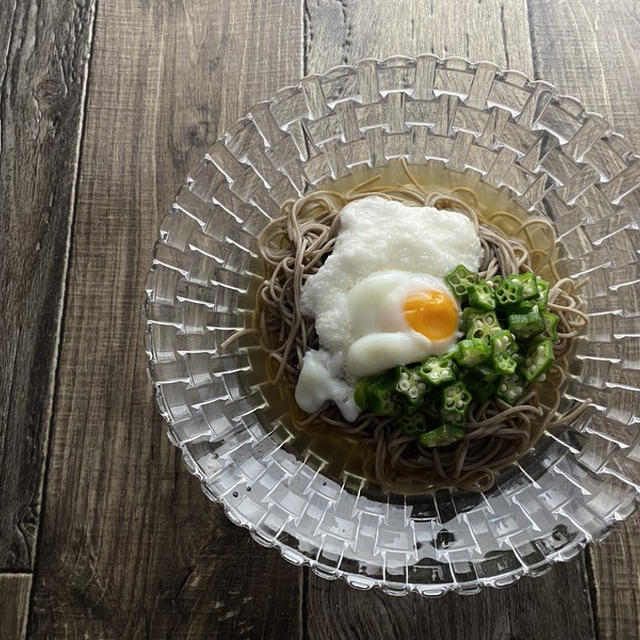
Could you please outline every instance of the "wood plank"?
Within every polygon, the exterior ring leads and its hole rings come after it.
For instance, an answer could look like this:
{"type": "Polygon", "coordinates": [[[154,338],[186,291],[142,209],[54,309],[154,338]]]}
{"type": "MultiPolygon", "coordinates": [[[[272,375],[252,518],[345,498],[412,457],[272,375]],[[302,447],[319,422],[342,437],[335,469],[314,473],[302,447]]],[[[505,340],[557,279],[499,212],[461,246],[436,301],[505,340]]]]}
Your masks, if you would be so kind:
{"type": "Polygon", "coordinates": [[[640,5],[634,0],[577,0],[549,3],[536,0],[529,5],[535,76],[556,84],[562,93],[575,96],[591,111],[598,111],[638,148],[640,148],[640,133],[638,129],[640,61],[637,55],[639,45],[638,34],[640,18],[640,5]]]}
{"type": "MultiPolygon", "coordinates": [[[[607,118],[615,130],[624,135],[636,150],[640,152],[640,60],[638,56],[638,31],[640,23],[640,5],[634,0],[576,0],[556,3],[532,2],[530,6],[534,60],[536,75],[557,85],[561,92],[575,96],[585,104],[588,110],[599,112],[607,118]]],[[[611,535],[602,544],[590,546],[588,554],[594,589],[597,633],[600,640],[640,638],[640,621],[638,617],[638,605],[640,601],[640,540],[637,534],[640,523],[640,514],[636,512],[631,518],[615,527],[611,535]]]]}
{"type": "MultiPolygon", "coordinates": [[[[351,591],[341,582],[327,583],[312,575],[308,587],[308,631],[310,640],[333,637],[336,623],[343,638],[397,638],[422,636],[428,629],[441,638],[556,637],[581,639],[593,638],[593,624],[584,559],[556,566],[540,580],[522,580],[505,591],[488,590],[475,597],[462,599],[455,596],[434,600],[411,598],[391,599],[376,592],[364,594],[351,591]]],[[[427,5],[417,0],[407,0],[397,3],[377,2],[364,4],[349,0],[308,0],[306,15],[307,68],[309,72],[320,71],[332,65],[353,62],[364,56],[383,57],[397,53],[412,55],[422,52],[434,52],[439,55],[458,55],[477,60],[490,60],[501,66],[518,69],[531,76],[533,72],[526,2],[522,0],[506,3],[494,1],[461,5],[438,0],[427,5]],[[343,43],[338,48],[333,45],[336,41],[343,43]]]]}
{"type": "Polygon", "coordinates": [[[640,543],[637,538],[640,527],[640,514],[637,512],[623,523],[618,523],[603,543],[589,546],[588,557],[591,568],[595,605],[597,638],[601,640],[635,639],[640,638],[640,578],[638,570],[640,563],[640,543]]]}
{"type": "Polygon", "coordinates": [[[0,3],[0,167],[0,199],[3,208],[0,217],[0,327],[0,514],[0,570],[27,571],[32,569],[40,511],[41,491],[51,410],[51,398],[68,255],[68,245],[83,116],[84,90],[95,0],[76,0],[18,2],[14,0],[0,3]]]}
{"type": "MultiPolygon", "coordinates": [[[[355,592],[342,581],[329,582],[316,578],[309,585],[308,640],[322,640],[330,638],[369,640],[383,640],[417,638],[437,638],[441,640],[477,640],[559,638],[563,640],[583,640],[594,637],[591,618],[581,607],[572,606],[563,593],[579,594],[575,582],[582,574],[582,562],[574,560],[561,571],[553,570],[540,578],[524,578],[514,586],[501,590],[487,589],[476,595],[467,597],[451,594],[435,599],[426,599],[415,594],[396,599],[377,591],[355,592]],[[562,600],[564,606],[552,605],[554,599],[562,600]]],[[[584,590],[585,584],[581,581],[579,587],[584,590]]]]}
{"type": "Polygon", "coordinates": [[[259,5],[248,0],[226,3],[192,0],[180,3],[117,0],[99,3],[88,101],[87,132],[82,156],[68,291],[68,306],[63,333],[42,536],[36,574],[30,632],[31,637],[152,638],[254,638],[297,637],[300,627],[300,571],[251,541],[246,531],[235,527],[200,492],[197,481],[183,470],[176,451],[169,444],[153,406],[142,344],[144,326],[141,310],[145,280],[158,225],[190,167],[198,163],[209,145],[253,103],[300,76],[302,69],[301,7],[281,0],[259,5]]]}
{"type": "Polygon", "coordinates": [[[11,640],[21,640],[26,637],[26,630],[29,602],[32,580],[32,574],[0,574],[0,638],[11,640]]]}
{"type": "Polygon", "coordinates": [[[529,74],[532,70],[526,4],[525,0],[502,2],[495,0],[465,3],[463,7],[446,0],[400,0],[391,3],[384,0],[362,3],[355,0],[305,0],[306,58],[308,72],[320,73],[335,65],[349,63],[365,57],[382,58],[397,54],[413,56],[422,53],[434,53],[440,56],[461,56],[473,60],[488,60],[504,68],[514,68],[529,74]]]}

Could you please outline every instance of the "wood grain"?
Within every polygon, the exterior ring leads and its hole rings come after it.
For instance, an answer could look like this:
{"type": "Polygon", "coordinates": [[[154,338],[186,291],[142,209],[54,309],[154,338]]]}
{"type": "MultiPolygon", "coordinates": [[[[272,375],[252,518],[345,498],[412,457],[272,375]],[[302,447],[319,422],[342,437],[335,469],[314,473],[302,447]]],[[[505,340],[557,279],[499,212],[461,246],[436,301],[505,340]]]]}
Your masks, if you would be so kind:
{"type": "Polygon", "coordinates": [[[554,638],[565,640],[585,640],[594,637],[591,617],[579,606],[575,606],[561,593],[570,592],[573,597],[580,595],[578,589],[585,589],[581,562],[573,561],[558,573],[554,570],[537,579],[524,578],[515,586],[502,590],[486,589],[478,595],[466,597],[452,594],[436,599],[426,599],[414,595],[402,598],[393,598],[377,591],[355,592],[342,582],[328,582],[317,579],[309,586],[309,640],[323,640],[327,638],[367,640],[380,639],[437,638],[441,640],[490,640],[554,638]],[[562,600],[564,606],[552,606],[553,599],[562,600]]]}
{"type": "Polygon", "coordinates": [[[234,526],[201,494],[197,482],[181,468],[177,452],[169,445],[153,405],[142,342],[144,330],[141,309],[145,281],[158,224],[190,167],[199,162],[209,144],[256,100],[267,96],[301,75],[302,41],[300,6],[278,0],[259,6],[249,0],[226,3],[194,0],[178,3],[119,0],[99,3],[88,96],[86,139],[82,154],[71,258],[67,311],[64,322],[40,554],[36,571],[30,637],[153,638],[292,638],[300,631],[300,573],[273,552],[269,553],[252,542],[245,531],[234,526]]]}
{"type": "MultiPolygon", "coordinates": [[[[576,96],[588,109],[603,114],[616,130],[627,138],[636,150],[640,149],[640,60],[637,55],[640,24],[640,5],[634,0],[600,2],[596,0],[573,0],[569,2],[530,2],[530,8],[535,74],[557,85],[561,92],[576,96]]],[[[636,513],[628,520],[617,525],[604,543],[590,546],[588,554],[593,582],[597,632],[599,640],[640,638],[640,621],[638,617],[638,606],[640,602],[640,540],[637,534],[640,523],[640,514],[636,513]]]]}
{"type": "Polygon", "coordinates": [[[434,53],[440,56],[461,56],[474,60],[489,60],[502,67],[518,69],[526,73],[531,73],[531,53],[525,0],[451,3],[449,0],[400,0],[396,2],[381,0],[362,2],[355,0],[305,0],[306,54],[308,72],[322,72],[334,65],[353,62],[364,57],[382,58],[397,54],[412,56],[421,53],[434,53]]]}
{"type": "Polygon", "coordinates": [[[640,132],[637,125],[640,112],[640,61],[636,54],[640,45],[638,35],[640,28],[640,5],[634,0],[564,0],[560,2],[531,2],[529,7],[535,75],[557,85],[562,93],[576,96],[592,111],[598,111],[634,144],[636,148],[640,147],[640,132]]]}
{"type": "MultiPolygon", "coordinates": [[[[558,637],[558,630],[563,629],[561,638],[581,640],[594,637],[592,614],[584,558],[575,562],[556,566],[540,580],[522,580],[504,592],[488,590],[472,598],[448,597],[444,600],[392,599],[378,593],[357,594],[338,582],[326,583],[314,576],[310,577],[308,591],[308,626],[310,639],[334,638],[332,625],[339,624],[339,638],[406,638],[428,631],[427,635],[442,638],[473,638],[558,637]]],[[[335,64],[353,62],[362,57],[383,57],[397,53],[412,55],[426,50],[441,55],[461,55],[472,59],[487,60],[533,74],[526,3],[522,2],[490,2],[457,4],[438,1],[428,4],[419,1],[360,3],[347,0],[308,0],[306,16],[307,68],[311,71],[318,71],[335,64]],[[336,29],[341,48],[335,49],[336,29]]]]}
{"type": "Polygon", "coordinates": [[[29,599],[32,581],[32,574],[0,574],[0,638],[8,640],[21,640],[25,637],[29,599]]]}
{"type": "Polygon", "coordinates": [[[0,217],[0,327],[0,544],[0,570],[27,571],[33,568],[51,405],[51,395],[66,269],[69,237],[83,114],[86,66],[90,45],[94,0],[62,0],[57,3],[34,0],[27,2],[8,1],[0,3],[0,199],[3,208],[0,217]]]}

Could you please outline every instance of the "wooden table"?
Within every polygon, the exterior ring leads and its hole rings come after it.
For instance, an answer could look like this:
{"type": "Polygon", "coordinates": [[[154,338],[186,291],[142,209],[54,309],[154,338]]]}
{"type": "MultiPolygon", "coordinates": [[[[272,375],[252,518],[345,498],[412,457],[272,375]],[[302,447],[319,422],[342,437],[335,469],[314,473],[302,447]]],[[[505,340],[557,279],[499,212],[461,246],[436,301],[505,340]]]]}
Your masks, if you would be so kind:
{"type": "Polygon", "coordinates": [[[352,591],[341,582],[326,582],[283,561],[277,552],[261,549],[208,502],[165,437],[146,376],[141,307],[145,279],[158,224],[188,172],[220,134],[255,102],[306,74],[364,57],[425,52],[487,60],[548,80],[602,114],[640,149],[640,4],[635,0],[202,0],[6,0],[0,3],[0,190],[0,278],[2,294],[0,348],[0,638],[301,638],[577,639],[640,638],[640,554],[639,515],[618,526],[606,542],[535,580],[525,579],[507,590],[429,600],[352,591]]]}

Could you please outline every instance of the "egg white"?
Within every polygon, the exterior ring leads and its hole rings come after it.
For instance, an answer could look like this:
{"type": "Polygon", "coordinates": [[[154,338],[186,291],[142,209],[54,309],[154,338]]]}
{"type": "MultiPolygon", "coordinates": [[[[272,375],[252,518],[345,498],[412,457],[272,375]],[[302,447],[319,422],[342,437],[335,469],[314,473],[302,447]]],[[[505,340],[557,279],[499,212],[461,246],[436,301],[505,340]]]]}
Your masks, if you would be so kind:
{"type": "Polygon", "coordinates": [[[396,270],[373,273],[354,286],[347,294],[346,303],[351,329],[351,342],[347,349],[345,364],[348,373],[358,378],[380,372],[398,365],[424,360],[431,355],[446,353],[456,342],[455,332],[445,339],[432,340],[412,329],[407,322],[403,311],[404,301],[411,294],[436,290],[452,297],[443,279],[428,275],[396,270]]]}

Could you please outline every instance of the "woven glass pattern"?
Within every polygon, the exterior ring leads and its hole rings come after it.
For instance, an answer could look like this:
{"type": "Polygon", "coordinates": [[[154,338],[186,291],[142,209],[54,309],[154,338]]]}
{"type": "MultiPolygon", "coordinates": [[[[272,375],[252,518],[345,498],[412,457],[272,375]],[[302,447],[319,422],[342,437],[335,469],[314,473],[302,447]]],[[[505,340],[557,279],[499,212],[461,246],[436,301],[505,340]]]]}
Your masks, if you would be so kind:
{"type": "Polygon", "coordinates": [[[168,434],[210,499],[221,502],[230,520],[248,529],[258,543],[277,547],[289,562],[308,565],[321,577],[346,579],[351,586],[365,589],[377,586],[392,594],[475,593],[484,585],[506,586],[524,574],[539,575],[555,561],[570,559],[588,542],[603,537],[612,523],[632,513],[640,485],[640,431],[638,424],[640,373],[639,231],[640,201],[640,159],[598,114],[588,113],[576,99],[560,95],[551,85],[487,64],[425,56],[364,61],[306,78],[256,106],[213,146],[180,189],[171,213],[163,220],[146,286],[147,348],[158,408],[168,424],[168,434]],[[570,408],[576,399],[591,398],[594,405],[564,432],[544,434],[532,452],[499,477],[496,487],[483,495],[446,490],[419,497],[374,497],[359,476],[327,473],[328,460],[315,453],[301,434],[293,432],[270,394],[253,336],[246,336],[225,351],[219,345],[234,330],[251,325],[255,291],[264,273],[257,255],[256,237],[287,198],[300,196],[325,179],[343,177],[356,165],[380,166],[400,156],[413,164],[435,159],[450,168],[471,170],[494,187],[508,186],[524,209],[551,218],[559,235],[560,269],[573,278],[589,277],[583,292],[590,317],[588,331],[579,340],[563,408],[570,408]]]}

